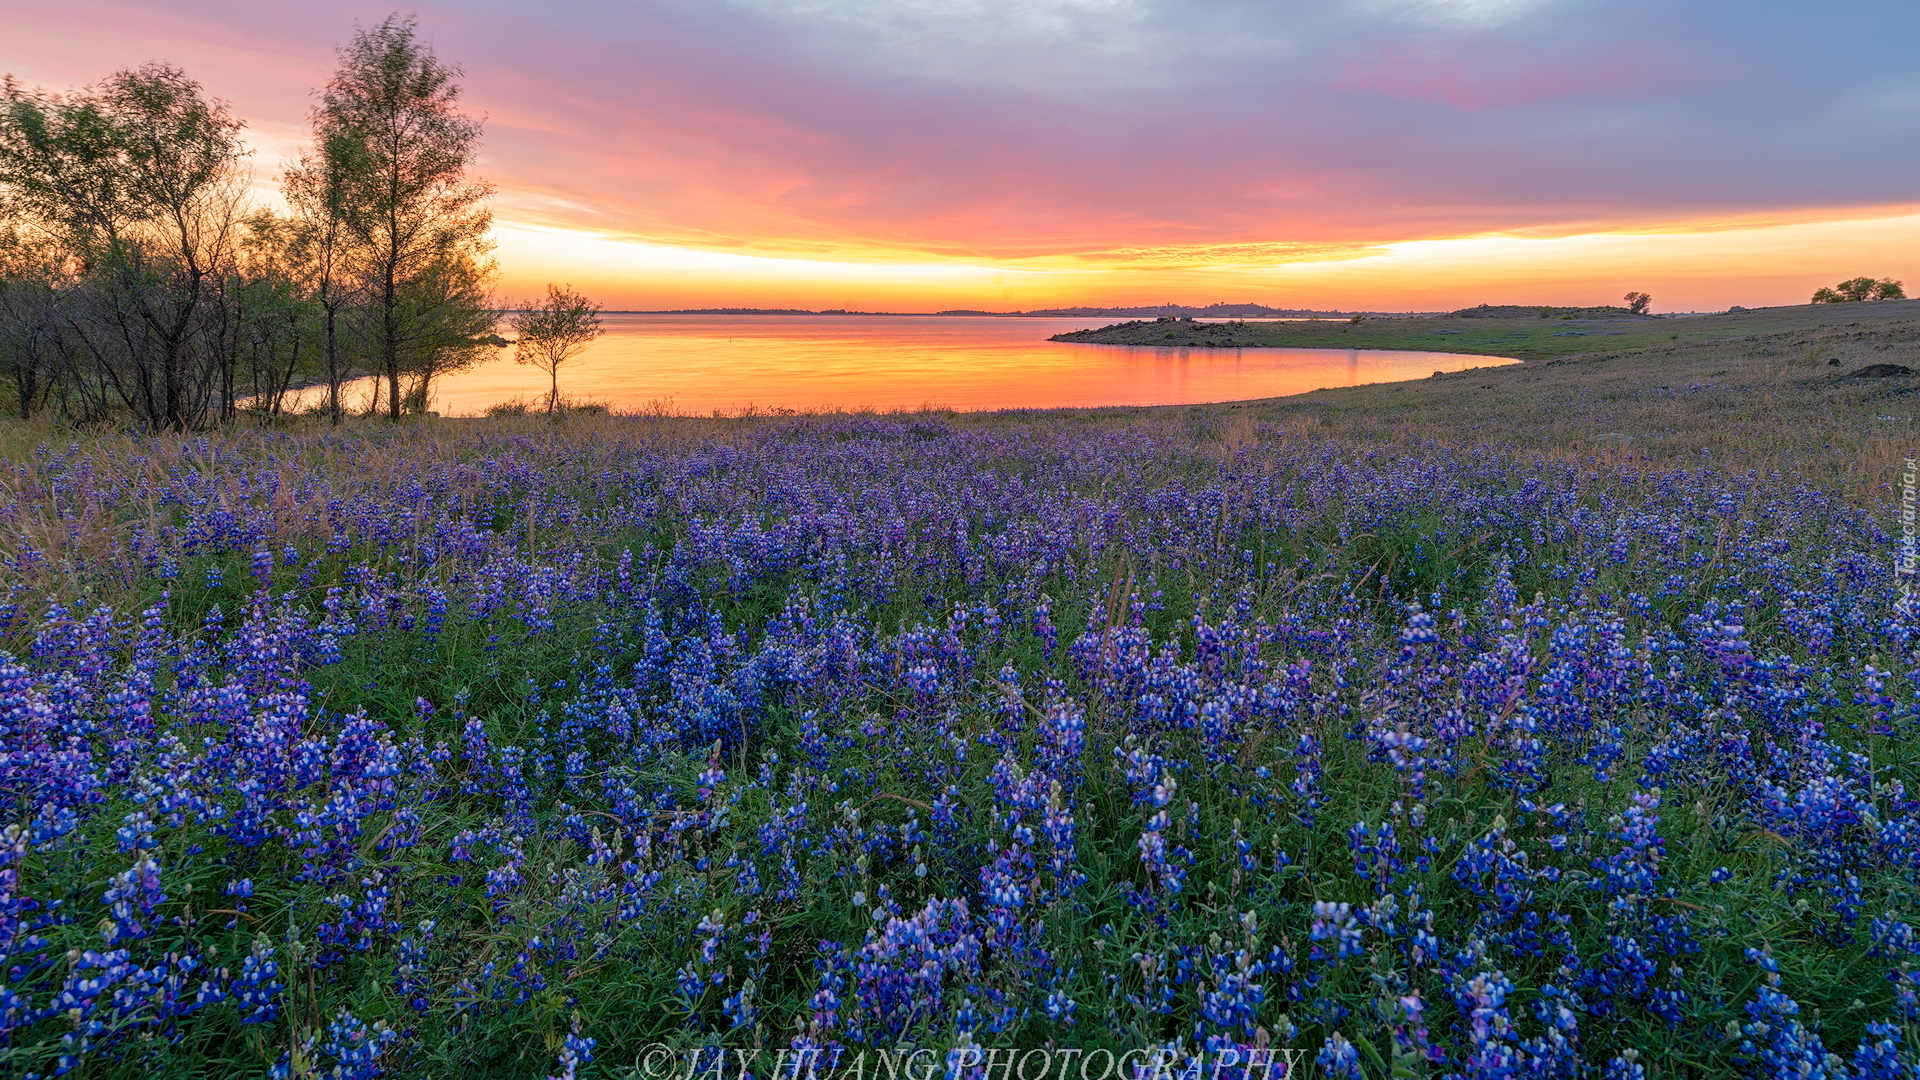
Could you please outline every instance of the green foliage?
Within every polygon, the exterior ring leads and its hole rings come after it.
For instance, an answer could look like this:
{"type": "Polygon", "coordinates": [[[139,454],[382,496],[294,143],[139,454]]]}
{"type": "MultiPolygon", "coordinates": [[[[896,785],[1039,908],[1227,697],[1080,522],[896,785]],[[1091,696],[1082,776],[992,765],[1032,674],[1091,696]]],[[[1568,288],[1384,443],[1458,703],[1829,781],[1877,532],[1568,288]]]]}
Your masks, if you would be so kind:
{"type": "Polygon", "coordinates": [[[365,304],[365,338],[385,387],[388,415],[396,420],[404,410],[423,411],[436,375],[466,367],[483,355],[492,327],[488,286],[494,275],[486,200],[493,189],[467,174],[477,152],[480,123],[458,111],[460,69],[441,61],[418,37],[415,22],[392,17],[360,33],[340,52],[340,64],[314,113],[314,149],[289,176],[290,194],[336,249],[343,272],[365,304]]]}
{"type": "Polygon", "coordinates": [[[25,417],[50,404],[72,420],[128,419],[177,430],[224,422],[243,408],[278,415],[300,385],[321,380],[328,386],[328,410],[339,421],[341,385],[357,371],[378,370],[388,414],[425,411],[435,378],[493,355],[489,186],[469,176],[480,124],[456,110],[458,69],[441,62],[419,41],[412,22],[391,18],[355,36],[314,114],[315,145],[283,179],[292,214],[285,218],[246,206],[239,121],[180,68],[158,63],[121,71],[82,91],[58,94],[0,80],[0,274],[0,378],[11,384],[12,410],[25,417]]]}
{"type": "MultiPolygon", "coordinates": [[[[25,89],[9,76],[0,87],[0,196],[7,231],[43,235],[63,258],[38,280],[59,289],[63,303],[61,358],[84,354],[90,362],[82,372],[43,367],[33,372],[34,384],[64,374],[63,399],[85,417],[122,409],[152,425],[180,429],[229,416],[233,402],[222,379],[232,371],[228,293],[237,275],[241,211],[239,121],[176,66],[151,64],[116,73],[92,88],[63,96],[25,89]]],[[[44,332],[43,312],[0,311],[14,323],[12,336],[44,332]]],[[[15,352],[15,391],[24,387],[15,352]]],[[[18,394],[27,410],[32,394],[18,394]]]]}
{"type": "MultiPolygon", "coordinates": [[[[1664,958],[1684,967],[1683,1038],[1642,1009],[1590,991],[1579,1031],[1585,1061],[1633,1051],[1662,1075],[1729,1075],[1736,1040],[1698,1037],[1742,1023],[1762,977],[1742,952],[1770,948],[1829,1047],[1849,1048],[1895,993],[1864,940],[1842,941],[1803,883],[1811,837],[1770,833],[1714,758],[1675,759],[1649,742],[1685,735],[1721,749],[1749,728],[1700,701],[1700,727],[1663,732],[1657,714],[1691,702],[1612,699],[1595,721],[1624,733],[1611,770],[1594,733],[1561,726],[1542,749],[1540,790],[1521,789],[1498,770],[1521,736],[1495,704],[1419,777],[1379,739],[1447,712],[1460,678],[1510,641],[1511,684],[1539,707],[1577,709],[1607,669],[1684,689],[1728,659],[1672,636],[1707,598],[1739,598],[1767,671],[1831,665],[1804,718],[1831,731],[1892,805],[1920,779],[1912,742],[1864,733],[1848,681],[1878,610],[1861,607],[1856,634],[1820,647],[1782,633],[1781,575],[1828,557],[1806,544],[1854,518],[1716,510],[1725,523],[1651,513],[1649,490],[1616,475],[1581,472],[1538,517],[1461,510],[1457,493],[1416,506],[1381,501],[1473,470],[1470,455],[1441,467],[1332,439],[1307,442],[1209,417],[1161,422],[1137,454],[1089,467],[1032,434],[1057,416],[965,441],[932,417],[885,426],[788,420],[741,425],[698,447],[663,434],[649,456],[617,453],[647,428],[607,423],[577,435],[547,422],[485,425],[469,443],[440,426],[376,427],[364,441],[281,434],[192,452],[202,478],[244,510],[277,497],[249,484],[258,461],[333,463],[301,479],[356,518],[306,537],[290,522],[263,565],[242,545],[132,576],[114,602],[127,615],[169,593],[156,618],[191,653],[243,647],[257,627],[352,613],[337,655],[275,685],[310,693],[329,723],[365,712],[403,744],[446,745],[447,757],[395,775],[392,802],[359,807],[354,874],[311,882],[289,846],[236,842],[227,812],[163,826],[155,849],[167,893],[142,955],[190,952],[232,970],[258,944],[276,947],[287,989],[272,1023],[242,1026],[225,1007],[195,1015],[180,1042],[130,1040],[88,1062],[86,1076],[263,1075],[286,1055],[293,1073],[329,1066],[300,1049],[343,1010],[406,1034],[385,1064],[400,1076],[545,1076],[575,1021],[598,1042],[594,1075],[616,1075],[652,1041],[782,1046],[814,1018],[822,941],[858,948],[886,928],[879,896],[908,913],[956,896],[985,908],[981,870],[1007,838],[1005,786],[1048,745],[1034,718],[1062,701],[1085,707],[1085,743],[1070,799],[1081,886],[1030,909],[1079,1021],[1070,1028],[1033,1011],[1010,1016],[993,1045],[1134,1048],[1191,1036],[1237,953],[1270,964],[1259,1022],[1279,1043],[1312,1047],[1335,1030],[1409,1077],[1431,1067],[1394,1041],[1407,991],[1424,993],[1433,1032],[1458,1044],[1471,1018],[1432,966],[1474,967],[1458,948],[1482,929],[1499,935],[1517,1039],[1532,1038],[1569,961],[1598,981],[1612,940],[1683,912],[1701,948],[1664,958]],[[744,654],[803,622],[845,619],[885,650],[935,644],[971,672],[928,692],[882,661],[823,697],[773,683],[751,730],[718,751],[663,743],[658,753],[615,755],[615,723],[673,716],[694,700],[637,675],[662,608],[670,637],[717,635],[744,654]],[[795,477],[854,506],[883,490],[860,473],[897,454],[908,478],[973,453],[978,487],[1046,491],[1023,515],[1046,515],[1059,561],[978,559],[1024,520],[968,513],[963,531],[901,516],[888,578],[849,589],[812,562],[698,556],[694,529],[749,538],[818,514],[780,508],[795,477]],[[1265,681],[1281,694],[1234,734],[1141,719],[1189,657],[1193,677],[1265,681]],[[1621,845],[1611,820],[1660,767],[1659,895],[1607,893],[1596,882],[1621,845]],[[1167,844],[1183,849],[1184,885],[1171,888],[1141,858],[1154,813],[1120,767],[1135,750],[1168,762],[1167,844]],[[463,835],[499,827],[501,767],[512,761],[538,823],[514,828],[512,889],[489,887],[509,844],[449,862],[463,835]],[[492,555],[513,560],[497,583],[550,572],[570,580],[543,610],[472,604],[492,555]],[[478,557],[448,547],[430,561],[396,520],[453,504],[478,557]],[[324,929],[388,886],[397,927],[356,946],[324,929]],[[1352,954],[1317,933],[1314,904],[1345,905],[1375,921],[1352,954]],[[812,823],[783,896],[786,860],[762,830],[795,808],[812,823]],[[1378,929],[1419,910],[1437,943],[1416,965],[1378,929]],[[1402,846],[1390,888],[1357,843],[1391,822],[1402,846]],[[679,988],[707,921],[731,928],[701,984],[679,988]],[[1457,609],[1425,645],[1401,638],[1412,602],[1457,609]],[[750,981],[762,1026],[727,1027],[726,1001],[750,981]],[[1640,610],[1597,608],[1693,566],[1640,610]],[[1148,474],[1161,506],[1109,491],[1148,474]],[[1032,600],[1048,603],[1058,646],[1034,630],[1032,600]],[[613,684],[635,692],[627,721],[608,711],[613,684]],[[1596,561],[1628,516],[1645,526],[1596,561]],[[407,464],[372,481],[365,462],[384,456],[407,464]],[[954,619],[985,599],[1006,619],[954,619]],[[639,905],[607,899],[606,890],[638,882],[639,905]],[[935,829],[929,808],[945,798],[953,816],[935,829]],[[749,924],[776,944],[754,954],[749,924]],[[1613,653],[1585,643],[1619,633],[1613,653]]],[[[96,914],[123,823],[157,805],[147,788],[109,788],[64,858],[33,857],[18,892],[88,916],[48,927],[50,956],[101,947],[96,914]]],[[[69,1024],[56,1016],[0,1051],[0,1068],[50,1072],[69,1024]]],[[[1908,867],[1888,862],[1857,876],[1864,919],[1911,902],[1908,867]]],[[[1488,506],[1566,473],[1537,462],[1469,486],[1488,506]]],[[[212,507],[169,498],[140,523],[150,536],[222,520],[212,507]]],[[[166,755],[191,753],[223,725],[171,717],[166,755]]],[[[921,1046],[954,1037],[952,1010],[926,1013],[908,1033],[921,1046]]],[[[919,481],[911,502],[927,508],[961,485],[919,481]]],[[[184,667],[156,665],[156,700],[168,700],[184,667]]],[[[1032,974],[988,967],[981,984],[1009,986],[1032,974]]],[[[1713,507],[1717,478],[1679,504],[1713,507]]],[[[1752,696],[1753,672],[1720,684],[1752,696]]]]}
{"type": "Polygon", "coordinates": [[[527,301],[509,320],[509,325],[517,337],[515,355],[516,363],[534,365],[550,374],[552,382],[548,409],[553,413],[561,407],[557,375],[559,367],[601,334],[598,305],[566,286],[549,284],[545,301],[527,301]]]}
{"type": "Polygon", "coordinates": [[[1812,295],[1811,302],[1817,304],[1905,299],[1903,283],[1888,278],[1874,279],[1867,277],[1857,277],[1842,282],[1831,288],[1821,287],[1812,295]]]}

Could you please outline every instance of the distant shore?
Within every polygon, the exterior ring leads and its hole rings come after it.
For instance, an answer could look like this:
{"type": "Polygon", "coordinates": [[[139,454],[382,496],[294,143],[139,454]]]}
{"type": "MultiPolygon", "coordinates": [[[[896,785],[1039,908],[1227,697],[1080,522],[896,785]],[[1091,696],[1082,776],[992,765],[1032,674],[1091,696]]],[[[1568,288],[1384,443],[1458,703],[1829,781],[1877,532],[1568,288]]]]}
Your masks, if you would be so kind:
{"type": "MultiPolygon", "coordinates": [[[[1639,317],[1620,309],[1550,309],[1546,310],[1607,312],[1599,318],[1570,314],[1516,317],[1487,316],[1476,309],[1442,316],[1277,322],[1204,322],[1180,318],[1140,319],[1052,336],[1056,342],[1170,348],[1314,348],[1435,351],[1535,360],[1663,346],[1703,344],[1726,339],[1729,333],[1764,333],[1913,316],[1910,302],[1894,301],[1868,304],[1804,305],[1695,316],[1639,317]]],[[[1540,309],[1515,307],[1489,311],[1536,312],[1540,309]]]]}
{"type": "Polygon", "coordinates": [[[1509,305],[1497,308],[1486,305],[1455,311],[1397,311],[1273,308],[1258,304],[1215,304],[1202,307],[1176,304],[1127,307],[1084,306],[1027,310],[946,309],[935,311],[886,311],[745,307],[715,307],[680,309],[611,309],[600,312],[607,315],[686,315],[1042,318],[1108,318],[1119,319],[1190,318],[1198,320],[1348,320],[1357,315],[1368,320],[1405,320],[1409,319],[1542,317],[1559,319],[1627,317],[1642,318],[1680,318],[1723,313],[1719,312],[1667,312],[1657,315],[1633,316],[1624,309],[1610,306],[1583,307],[1560,307],[1533,305],[1509,305]]]}
{"type": "Polygon", "coordinates": [[[1378,318],[1405,318],[1434,317],[1445,313],[1406,313],[1325,311],[1304,309],[1275,309],[1256,304],[1215,304],[1204,307],[1161,305],[1145,307],[1080,307],[1049,309],[1001,311],[962,309],[916,312],[865,311],[861,310],[728,307],[649,310],[605,310],[601,314],[620,315],[772,315],[805,316],[981,317],[1008,318],[1132,318],[1168,316],[1184,316],[1203,319],[1348,318],[1355,314],[1378,318]]]}

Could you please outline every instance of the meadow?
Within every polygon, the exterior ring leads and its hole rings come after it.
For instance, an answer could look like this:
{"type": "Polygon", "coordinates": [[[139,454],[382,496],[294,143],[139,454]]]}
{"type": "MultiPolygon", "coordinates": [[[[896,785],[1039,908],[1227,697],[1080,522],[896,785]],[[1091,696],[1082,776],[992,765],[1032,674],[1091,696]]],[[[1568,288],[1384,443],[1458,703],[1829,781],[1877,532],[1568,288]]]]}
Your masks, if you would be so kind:
{"type": "Polygon", "coordinates": [[[1690,348],[1767,336],[1818,337],[1856,331],[1872,335],[1915,320],[1920,301],[1797,305],[1682,317],[1553,317],[1488,318],[1475,316],[1401,317],[1365,317],[1357,323],[1342,319],[1278,321],[1240,321],[1136,320],[1096,329],[1061,334],[1053,340],[1169,347],[1293,347],[1432,350],[1536,360],[1663,347],[1690,348]]]}
{"type": "Polygon", "coordinates": [[[862,1051],[929,1049],[934,1075],[980,1076],[979,1048],[1046,1050],[1061,1071],[1131,1052],[1169,1076],[1241,1080],[1254,1050],[1289,1049],[1298,1076],[1913,1078],[1920,1027],[1917,614],[1897,574],[1896,441],[1870,423],[1896,391],[1825,382],[1829,342],[1781,342],[1598,356],[1235,406],[1032,413],[357,421],[152,437],[18,425],[0,431],[0,539],[9,591],[0,601],[0,1066],[12,1076],[683,1076],[689,1069],[782,1076],[779,1048],[839,1052],[807,1064],[843,1076],[862,1051]]]}

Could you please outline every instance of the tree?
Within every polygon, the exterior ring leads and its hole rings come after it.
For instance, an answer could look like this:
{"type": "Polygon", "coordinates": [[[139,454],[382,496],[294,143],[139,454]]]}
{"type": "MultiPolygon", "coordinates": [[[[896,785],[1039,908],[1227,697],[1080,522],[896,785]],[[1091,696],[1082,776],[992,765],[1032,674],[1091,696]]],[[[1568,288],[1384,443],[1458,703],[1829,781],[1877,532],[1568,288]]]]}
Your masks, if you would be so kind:
{"type": "Polygon", "coordinates": [[[361,282],[351,269],[344,205],[348,190],[346,178],[359,162],[350,133],[328,129],[326,111],[316,108],[311,117],[315,130],[315,144],[282,178],[282,190],[295,215],[280,240],[288,256],[310,278],[322,318],[322,367],[327,389],[326,409],[330,422],[337,425],[343,416],[341,389],[351,370],[344,356],[344,318],[359,295],[357,287],[361,282]]]}
{"type": "Polygon", "coordinates": [[[248,219],[239,261],[239,271],[231,295],[227,340],[232,351],[236,382],[244,382],[251,409],[277,416],[287,403],[296,380],[333,379],[333,370],[327,365],[326,310],[324,289],[317,280],[319,269],[310,258],[304,222],[261,210],[248,219]]]}
{"type": "Polygon", "coordinates": [[[342,241],[368,307],[366,334],[385,386],[389,416],[397,420],[410,397],[423,409],[430,379],[474,347],[474,335],[447,331],[487,309],[484,286],[491,275],[489,185],[466,175],[477,151],[480,123],[457,111],[459,69],[441,61],[417,39],[414,22],[391,16],[376,27],[359,32],[340,53],[340,64],[313,115],[315,148],[289,176],[310,220],[340,231],[328,244],[342,241]],[[402,395],[402,375],[415,375],[420,393],[402,395]]]}
{"type": "Polygon", "coordinates": [[[0,229],[0,379],[12,384],[13,410],[21,420],[28,419],[52,394],[71,359],[71,337],[66,331],[62,287],[65,282],[63,260],[55,247],[43,237],[24,235],[16,228],[0,229]]]}
{"type": "Polygon", "coordinates": [[[493,333],[496,317],[488,285],[495,272],[493,263],[456,258],[424,268],[403,295],[407,306],[403,313],[403,323],[409,328],[407,378],[401,401],[406,412],[425,413],[431,400],[433,379],[466,369],[490,356],[507,342],[493,333]]]}
{"type": "Polygon", "coordinates": [[[91,361],[85,378],[71,388],[87,403],[84,412],[101,414],[115,402],[144,421],[177,430],[227,415],[233,404],[222,351],[210,336],[223,317],[243,199],[239,121],[176,66],[151,64],[117,73],[86,91],[64,95],[26,90],[10,77],[0,84],[0,190],[6,194],[8,217],[54,240],[76,266],[67,323],[91,361]]]}
{"type": "Polygon", "coordinates": [[[1622,298],[1627,302],[1628,311],[1636,315],[1642,315],[1646,314],[1652,298],[1648,293],[1636,291],[1631,291],[1622,298]]]}
{"type": "Polygon", "coordinates": [[[558,367],[601,334],[599,306],[567,286],[548,284],[546,302],[526,301],[508,323],[517,337],[515,357],[517,363],[534,365],[550,374],[551,381],[549,413],[557,413],[560,399],[557,378],[558,367]]]}
{"type": "Polygon", "coordinates": [[[1888,278],[1874,279],[1867,277],[1857,277],[1839,283],[1835,287],[1818,289],[1810,299],[1813,304],[1906,299],[1902,283],[1888,278]]]}

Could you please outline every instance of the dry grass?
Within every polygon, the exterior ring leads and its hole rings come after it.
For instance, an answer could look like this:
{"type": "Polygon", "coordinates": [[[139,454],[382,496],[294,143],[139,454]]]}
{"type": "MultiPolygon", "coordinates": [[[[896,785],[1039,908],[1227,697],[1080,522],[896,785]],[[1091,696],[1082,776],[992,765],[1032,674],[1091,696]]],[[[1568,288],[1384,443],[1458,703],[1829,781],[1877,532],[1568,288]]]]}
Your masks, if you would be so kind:
{"type": "Polygon", "coordinates": [[[1356,324],[1342,321],[1243,322],[1142,322],[1062,335],[1067,340],[1180,348],[1259,347],[1312,347],[1427,350],[1539,360],[1584,354],[1598,349],[1618,351],[1668,344],[1698,345],[1780,333],[1824,333],[1874,327],[1920,318],[1920,301],[1780,307],[1701,317],[1564,319],[1514,318],[1379,318],[1356,324]]]}
{"type": "Polygon", "coordinates": [[[1496,445],[1604,467],[1683,464],[1793,474],[1863,502],[1885,502],[1901,460],[1920,446],[1920,376],[1853,380],[1843,376],[1869,364],[1888,363],[1920,369],[1920,302],[1789,308],[1664,323],[1676,327],[1694,323],[1686,338],[1506,366],[1482,368],[1417,381],[1325,390],[1288,397],[1221,405],[1138,410],[1143,413],[1243,414],[1296,433],[1389,444],[1496,445]]]}
{"type": "MultiPolygon", "coordinates": [[[[964,427],[1010,429],[1030,425],[1106,428],[1137,426],[1191,437],[1200,456],[1231,463],[1264,437],[1407,446],[1428,444],[1500,447],[1614,473],[1680,465],[1794,474],[1861,505],[1890,505],[1901,460],[1920,446],[1920,377],[1862,380],[1841,377],[1872,362],[1920,367],[1920,302],[1775,309],[1657,324],[1671,329],[1667,340],[1505,366],[1482,368],[1418,381],[1324,390],[1284,398],[1208,405],[963,414],[941,411],[907,415],[964,427]]],[[[272,501],[277,536],[310,541],[326,498],[406,485],[433,463],[473,462],[515,443],[589,464],[637,441],[669,450],[751,437],[759,427],[792,422],[786,416],[678,417],[655,408],[643,415],[413,420],[396,426],[364,417],[348,421],[347,439],[314,438],[326,428],[317,418],[231,428],[192,436],[149,438],[117,431],[74,431],[46,422],[0,421],[0,559],[35,551],[30,589],[72,595],[103,568],[123,563],[131,530],[167,519],[164,508],[112,507],[56,490],[57,460],[75,447],[133,486],[184,470],[222,475],[243,468],[256,486],[263,468],[277,470],[282,481],[272,501]],[[309,469],[328,479],[328,488],[301,492],[293,478],[309,469]]],[[[258,498],[229,490],[223,481],[213,498],[258,498]]]]}

